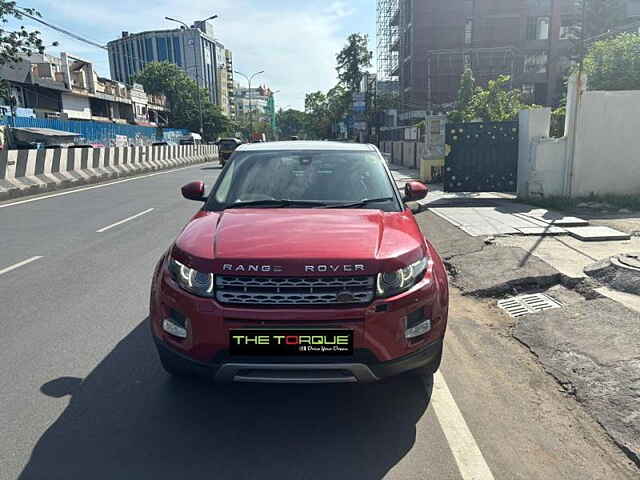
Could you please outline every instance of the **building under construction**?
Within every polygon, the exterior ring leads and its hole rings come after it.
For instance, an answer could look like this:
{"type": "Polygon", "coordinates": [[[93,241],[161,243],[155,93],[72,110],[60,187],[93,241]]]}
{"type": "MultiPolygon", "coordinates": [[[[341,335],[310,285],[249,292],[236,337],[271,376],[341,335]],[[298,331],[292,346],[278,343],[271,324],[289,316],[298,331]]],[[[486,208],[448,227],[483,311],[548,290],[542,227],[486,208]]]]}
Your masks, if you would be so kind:
{"type": "Polygon", "coordinates": [[[399,71],[399,17],[400,13],[399,0],[377,0],[377,79],[380,81],[389,81],[398,79],[399,71]]]}
{"type": "Polygon", "coordinates": [[[543,105],[554,105],[560,100],[563,74],[566,70],[571,43],[570,35],[576,24],[574,0],[377,0],[377,54],[379,79],[397,79],[403,107],[408,111],[446,111],[451,109],[455,101],[461,75],[466,67],[471,67],[478,84],[483,85],[501,75],[510,75],[512,88],[522,88],[528,95],[531,102],[543,105]]]}

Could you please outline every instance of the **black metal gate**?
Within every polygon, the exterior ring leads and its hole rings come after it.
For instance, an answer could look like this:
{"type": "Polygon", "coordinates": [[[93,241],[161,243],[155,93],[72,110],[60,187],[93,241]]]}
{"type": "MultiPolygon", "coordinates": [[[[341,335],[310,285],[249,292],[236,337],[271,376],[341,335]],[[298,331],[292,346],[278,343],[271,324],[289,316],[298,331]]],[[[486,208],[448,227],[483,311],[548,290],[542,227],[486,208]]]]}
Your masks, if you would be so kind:
{"type": "Polygon", "coordinates": [[[481,123],[455,123],[446,125],[446,144],[450,147],[450,151],[445,160],[444,185],[444,190],[448,192],[515,192],[517,187],[518,139],[518,122],[485,122],[481,123]]]}

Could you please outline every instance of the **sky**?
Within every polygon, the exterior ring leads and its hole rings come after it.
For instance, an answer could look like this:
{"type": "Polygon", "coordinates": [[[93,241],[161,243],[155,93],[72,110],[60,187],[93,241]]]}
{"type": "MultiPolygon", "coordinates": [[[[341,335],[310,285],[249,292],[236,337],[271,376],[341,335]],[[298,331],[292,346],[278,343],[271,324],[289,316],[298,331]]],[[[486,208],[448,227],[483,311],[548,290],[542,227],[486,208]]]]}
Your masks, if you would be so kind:
{"type": "MultiPolygon", "coordinates": [[[[319,90],[326,91],[336,84],[335,56],[344,44],[348,35],[356,32],[369,34],[370,50],[375,51],[375,0],[218,0],[214,2],[203,0],[182,1],[178,0],[117,0],[96,3],[83,0],[63,0],[59,2],[31,0],[28,5],[18,0],[18,6],[37,8],[46,21],[103,44],[120,36],[122,31],[133,33],[140,31],[175,28],[177,24],[164,20],[167,15],[190,24],[195,20],[218,14],[219,18],[214,21],[215,37],[233,52],[234,68],[246,74],[264,70],[264,74],[253,80],[276,90],[276,108],[304,108],[305,93],[319,90]]],[[[78,41],[25,18],[20,24],[40,31],[47,46],[57,40],[60,46],[47,48],[47,52],[54,55],[64,51],[93,62],[99,75],[109,77],[108,57],[106,51],[78,41]]]]}

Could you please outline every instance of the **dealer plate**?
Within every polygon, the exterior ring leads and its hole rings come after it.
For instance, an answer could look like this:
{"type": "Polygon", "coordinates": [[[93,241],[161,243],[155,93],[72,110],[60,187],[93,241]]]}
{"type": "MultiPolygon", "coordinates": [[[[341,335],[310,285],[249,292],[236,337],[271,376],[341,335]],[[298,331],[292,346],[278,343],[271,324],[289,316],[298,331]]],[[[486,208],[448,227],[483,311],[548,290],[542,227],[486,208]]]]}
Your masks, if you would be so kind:
{"type": "Polygon", "coordinates": [[[230,354],[238,356],[249,356],[253,355],[268,356],[336,356],[353,354],[353,331],[347,330],[288,330],[239,329],[229,331],[230,354]]]}

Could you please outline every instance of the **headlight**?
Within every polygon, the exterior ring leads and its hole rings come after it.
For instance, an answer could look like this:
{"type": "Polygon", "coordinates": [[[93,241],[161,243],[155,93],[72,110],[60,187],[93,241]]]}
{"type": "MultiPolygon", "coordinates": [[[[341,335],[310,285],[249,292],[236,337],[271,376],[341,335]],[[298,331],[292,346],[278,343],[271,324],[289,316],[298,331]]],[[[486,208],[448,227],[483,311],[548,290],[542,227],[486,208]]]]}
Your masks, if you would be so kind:
{"type": "Polygon", "coordinates": [[[391,272],[378,274],[377,283],[377,292],[378,296],[383,298],[390,297],[408,290],[421,280],[427,268],[427,258],[422,259],[404,268],[391,272]]]}
{"type": "Polygon", "coordinates": [[[169,262],[169,270],[173,278],[179,285],[183,289],[197,296],[204,297],[214,297],[214,275],[211,273],[203,273],[188,267],[175,259],[171,258],[169,262]]]}

